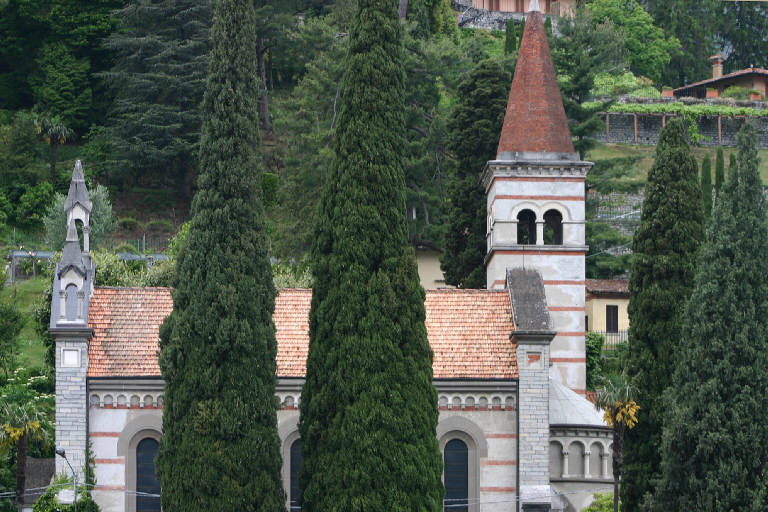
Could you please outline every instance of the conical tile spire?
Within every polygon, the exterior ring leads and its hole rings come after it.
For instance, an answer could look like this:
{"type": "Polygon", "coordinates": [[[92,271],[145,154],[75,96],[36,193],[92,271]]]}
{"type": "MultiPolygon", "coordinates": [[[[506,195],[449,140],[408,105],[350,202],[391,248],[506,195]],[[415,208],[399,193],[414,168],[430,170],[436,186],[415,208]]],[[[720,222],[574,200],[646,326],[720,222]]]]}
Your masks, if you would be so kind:
{"type": "Polygon", "coordinates": [[[578,159],[574,149],[563,104],[556,77],[542,16],[538,7],[538,2],[534,0],[531,5],[522,41],[497,153],[497,160],[512,160],[518,158],[557,159],[578,159]]]}

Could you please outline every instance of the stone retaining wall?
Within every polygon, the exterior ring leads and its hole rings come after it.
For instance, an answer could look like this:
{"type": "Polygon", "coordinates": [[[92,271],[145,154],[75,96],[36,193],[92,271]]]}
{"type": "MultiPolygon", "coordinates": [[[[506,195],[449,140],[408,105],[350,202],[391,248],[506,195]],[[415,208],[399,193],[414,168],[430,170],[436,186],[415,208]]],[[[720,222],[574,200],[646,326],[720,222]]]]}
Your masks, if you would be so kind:
{"type": "MultiPolygon", "coordinates": [[[[668,114],[634,113],[604,113],[605,130],[597,135],[596,139],[602,142],[653,145],[658,144],[659,134],[668,119],[677,116],[668,114]]],[[[700,141],[701,146],[735,146],[737,133],[747,118],[742,116],[736,117],[714,116],[702,116],[697,119],[699,133],[704,137],[700,141]]],[[[768,148],[768,117],[756,117],[752,119],[756,126],[758,134],[758,148],[768,148]]]]}

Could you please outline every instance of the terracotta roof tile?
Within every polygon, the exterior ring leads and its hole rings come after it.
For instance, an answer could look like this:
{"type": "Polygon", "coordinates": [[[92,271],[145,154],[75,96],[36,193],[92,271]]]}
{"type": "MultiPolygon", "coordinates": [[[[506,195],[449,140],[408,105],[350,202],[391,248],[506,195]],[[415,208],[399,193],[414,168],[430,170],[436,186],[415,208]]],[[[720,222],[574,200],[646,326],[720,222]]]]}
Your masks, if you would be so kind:
{"type": "Polygon", "coordinates": [[[574,149],[562,100],[558,85],[541,13],[537,12],[529,12],[522,41],[497,152],[497,158],[502,160],[502,153],[533,152],[566,153],[574,154],[574,149]]]}
{"type": "Polygon", "coordinates": [[[758,75],[768,76],[768,69],[757,68],[751,67],[752,68],[747,68],[730,73],[717,78],[710,78],[689,84],[683,86],[675,89],[673,92],[683,91],[687,89],[707,85],[712,85],[724,81],[739,77],[746,76],[753,74],[758,75]]]}
{"type": "MultiPolygon", "coordinates": [[[[467,290],[433,290],[426,293],[426,326],[430,343],[434,352],[434,378],[475,378],[494,379],[517,378],[515,346],[509,339],[513,326],[509,294],[505,291],[467,290]]],[[[145,376],[160,376],[157,360],[159,325],[173,308],[169,288],[97,288],[94,293],[89,312],[89,325],[95,329],[89,350],[90,362],[88,375],[92,377],[145,376]]],[[[283,289],[277,297],[274,318],[278,345],[277,360],[278,375],[282,377],[304,377],[309,340],[308,318],[311,301],[311,289],[283,289]]]]}
{"type": "Polygon", "coordinates": [[[625,279],[617,279],[613,280],[601,279],[587,279],[585,283],[587,292],[593,294],[629,294],[629,281],[625,279]]]}

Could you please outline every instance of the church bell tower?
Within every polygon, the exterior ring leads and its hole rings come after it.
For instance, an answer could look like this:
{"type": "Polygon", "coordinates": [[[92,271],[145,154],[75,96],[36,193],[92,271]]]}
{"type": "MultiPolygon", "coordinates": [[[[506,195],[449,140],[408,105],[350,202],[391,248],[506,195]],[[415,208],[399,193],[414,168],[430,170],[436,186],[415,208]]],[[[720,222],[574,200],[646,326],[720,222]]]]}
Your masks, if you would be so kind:
{"type": "Polygon", "coordinates": [[[486,264],[488,289],[504,289],[508,269],[521,268],[539,271],[542,278],[553,331],[557,333],[550,346],[550,375],[577,392],[584,394],[586,387],[585,328],[585,178],[593,163],[580,160],[574,148],[556,77],[542,16],[535,1],[528,16],[495,160],[486,163],[482,178],[487,198],[487,245],[486,264]]]}

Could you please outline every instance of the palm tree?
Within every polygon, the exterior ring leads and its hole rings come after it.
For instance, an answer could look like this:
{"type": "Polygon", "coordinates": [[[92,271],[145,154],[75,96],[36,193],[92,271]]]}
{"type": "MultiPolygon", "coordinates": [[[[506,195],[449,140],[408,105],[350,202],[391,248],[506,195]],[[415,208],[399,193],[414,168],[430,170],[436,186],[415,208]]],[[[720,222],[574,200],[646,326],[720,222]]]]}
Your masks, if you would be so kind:
{"type": "Polygon", "coordinates": [[[595,407],[603,411],[605,421],[613,429],[613,442],[612,457],[614,480],[614,512],[619,512],[619,485],[622,469],[622,453],[625,430],[633,428],[637,423],[637,414],[639,407],[635,400],[637,391],[625,373],[616,373],[605,376],[602,381],[602,386],[596,394],[595,407]]]}
{"type": "Polygon", "coordinates": [[[48,442],[50,438],[51,425],[46,411],[35,402],[31,401],[24,404],[5,402],[0,402],[0,449],[6,451],[15,445],[17,452],[16,483],[16,502],[21,505],[24,497],[25,481],[25,467],[28,441],[39,441],[48,442]]]}
{"type": "Polygon", "coordinates": [[[65,144],[67,139],[75,138],[75,132],[65,124],[61,117],[57,115],[50,115],[38,112],[33,112],[32,120],[37,130],[38,135],[42,136],[51,147],[50,160],[50,182],[54,185],[56,174],[57,152],[59,144],[65,144]]]}

